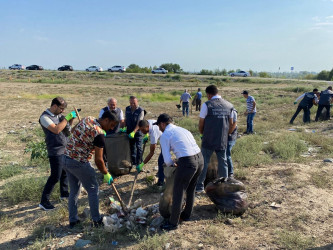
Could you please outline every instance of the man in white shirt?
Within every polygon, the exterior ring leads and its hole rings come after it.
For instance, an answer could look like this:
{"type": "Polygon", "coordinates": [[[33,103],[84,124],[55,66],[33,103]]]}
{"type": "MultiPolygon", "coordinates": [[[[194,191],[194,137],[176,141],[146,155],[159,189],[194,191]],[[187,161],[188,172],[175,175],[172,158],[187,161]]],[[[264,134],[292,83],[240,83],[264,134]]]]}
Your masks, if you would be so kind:
{"type": "Polygon", "coordinates": [[[198,178],[203,168],[203,157],[197,144],[192,134],[186,129],[171,124],[172,119],[169,115],[164,113],[159,116],[156,123],[153,124],[158,126],[163,133],[161,136],[160,140],[164,161],[167,167],[176,167],[174,183],[172,207],[171,215],[168,221],[161,225],[161,229],[170,230],[176,229],[179,221],[179,219],[186,221],[190,218],[193,207],[195,194],[195,189],[198,178]],[[184,191],[186,194],[186,205],[184,211],[181,212],[184,191]],[[174,163],[171,156],[171,150],[176,157],[178,163],[174,163]]]}
{"type": "MultiPolygon", "coordinates": [[[[143,143],[147,142],[148,138],[150,138],[150,151],[149,153],[143,161],[142,163],[137,166],[137,172],[141,172],[144,165],[148,163],[154,154],[158,140],[162,134],[162,133],[157,125],[152,125],[157,121],[155,120],[143,120],[139,121],[139,129],[145,136],[144,135],[143,143]]],[[[163,165],[164,161],[162,152],[161,152],[158,159],[158,181],[157,186],[162,187],[164,183],[164,176],[163,165]]]]}
{"type": "Polygon", "coordinates": [[[107,106],[101,109],[99,114],[99,118],[101,118],[105,111],[109,110],[115,114],[119,122],[119,123],[113,130],[107,131],[106,132],[107,134],[111,134],[119,132],[119,129],[124,127],[125,121],[123,111],[119,108],[117,106],[117,100],[114,98],[109,98],[107,104],[107,106]]]}

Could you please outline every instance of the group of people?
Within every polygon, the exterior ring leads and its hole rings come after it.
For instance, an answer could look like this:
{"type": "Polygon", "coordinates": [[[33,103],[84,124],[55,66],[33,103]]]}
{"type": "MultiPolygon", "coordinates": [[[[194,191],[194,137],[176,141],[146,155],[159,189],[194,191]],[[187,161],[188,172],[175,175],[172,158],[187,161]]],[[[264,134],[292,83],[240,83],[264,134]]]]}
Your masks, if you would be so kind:
{"type": "Polygon", "coordinates": [[[299,100],[301,100],[298,106],[296,111],[292,117],[290,121],[290,124],[294,124],[293,123],[299,113],[303,110],[304,114],[303,115],[303,122],[306,123],[310,122],[310,110],[313,105],[319,106],[318,107],[316,114],[315,119],[316,123],[319,119],[321,115],[324,108],[325,108],[324,120],[329,120],[330,118],[330,108],[333,102],[333,95],[332,86],[330,86],[325,90],[321,91],[321,92],[316,88],[311,92],[307,92],[303,94],[296,99],[294,103],[295,105],[297,104],[299,100]]]}
{"type": "MultiPolygon", "coordinates": [[[[78,199],[81,185],[85,188],[87,192],[93,226],[97,227],[103,224],[102,217],[99,212],[98,185],[96,178],[96,172],[89,161],[94,153],[95,163],[100,172],[104,175],[104,182],[109,184],[113,183],[113,178],[105,165],[105,135],[115,133],[127,133],[130,139],[131,157],[132,164],[139,174],[155,153],[158,140],[160,140],[161,152],[158,158],[158,186],[163,186],[164,180],[163,165],[170,167],[176,167],[171,217],[162,224],[161,228],[167,230],[176,229],[179,221],[189,220],[193,208],[195,193],[204,192],[204,184],[208,166],[212,153],[216,152],[218,163],[218,173],[220,177],[232,178],[234,173],[231,157],[231,149],[235,144],[237,136],[237,112],[231,103],[220,97],[216,85],[210,85],[205,90],[208,100],[201,106],[202,93],[200,97],[200,107],[199,130],[202,141],[201,150],[190,131],[181,127],[174,125],[172,117],[165,113],[159,115],[157,120],[144,120],[145,110],[138,105],[138,100],[134,95],[129,98],[130,105],[126,108],[125,117],[121,109],[117,107],[117,99],[110,98],[106,107],[102,108],[98,118],[89,116],[81,120],[72,128],[73,121],[77,116],[77,111],[72,111],[64,117],[63,113],[68,103],[61,97],[57,97],[52,100],[50,108],[43,112],[39,120],[44,132],[51,169],[51,174],[46,183],[39,206],[45,210],[50,210],[55,208],[50,202],[50,195],[56,183],[60,180],[60,191],[61,199],[68,198],[69,221],[71,229],[80,222],[77,209],[78,199]],[[150,139],[150,151],[143,161],[142,157],[142,145],[150,139]],[[181,211],[184,191],[186,195],[186,204],[185,209],[181,211]],[[172,160],[172,152],[175,156],[177,160],[172,160]],[[70,192],[67,191],[69,182],[70,192]]],[[[247,107],[248,123],[253,123],[253,118],[256,112],[256,106],[254,98],[248,95],[248,91],[243,91],[243,95],[247,100],[247,107]]],[[[253,133],[253,126],[248,125],[247,133],[253,133]]]]}

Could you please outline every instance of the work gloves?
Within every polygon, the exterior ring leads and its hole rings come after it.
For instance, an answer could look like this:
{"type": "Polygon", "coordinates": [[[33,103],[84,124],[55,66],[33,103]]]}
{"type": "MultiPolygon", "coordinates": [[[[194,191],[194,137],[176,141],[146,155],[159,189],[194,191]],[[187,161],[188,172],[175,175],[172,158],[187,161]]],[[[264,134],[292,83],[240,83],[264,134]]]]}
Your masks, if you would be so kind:
{"type": "Polygon", "coordinates": [[[65,116],[65,119],[68,121],[72,120],[72,119],[77,117],[76,112],[75,111],[71,111],[70,113],[65,116]]]}
{"type": "Polygon", "coordinates": [[[128,135],[130,139],[134,139],[135,135],[135,132],[134,131],[132,132],[128,135]]]}
{"type": "Polygon", "coordinates": [[[202,141],[203,135],[203,134],[200,134],[200,138],[202,141]]]}
{"type": "Polygon", "coordinates": [[[139,174],[142,170],[144,165],[143,161],[142,163],[136,166],[136,169],[139,174]]]}
{"type": "Polygon", "coordinates": [[[125,128],[120,128],[119,131],[121,133],[126,133],[127,131],[127,127],[123,127],[125,128]]]}
{"type": "Polygon", "coordinates": [[[111,174],[107,173],[108,174],[104,174],[104,178],[103,182],[105,183],[109,183],[107,184],[110,185],[113,183],[113,176],[112,178],[111,174]]]}
{"type": "Polygon", "coordinates": [[[297,101],[295,101],[294,104],[295,106],[297,103],[297,101]]]}
{"type": "Polygon", "coordinates": [[[149,137],[149,133],[145,134],[145,135],[142,142],[145,143],[148,141],[149,137]]]}

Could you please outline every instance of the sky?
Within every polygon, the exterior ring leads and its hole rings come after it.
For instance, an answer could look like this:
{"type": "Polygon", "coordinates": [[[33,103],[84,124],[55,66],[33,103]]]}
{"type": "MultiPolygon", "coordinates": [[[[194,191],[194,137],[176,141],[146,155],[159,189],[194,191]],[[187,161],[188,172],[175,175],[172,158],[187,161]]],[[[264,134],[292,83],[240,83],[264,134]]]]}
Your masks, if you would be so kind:
{"type": "Polygon", "coordinates": [[[134,63],[142,67],[158,66],[164,63],[177,63],[186,71],[197,72],[203,69],[236,69],[273,72],[290,72],[292,66],[296,72],[330,70],[333,66],[333,0],[208,0],[204,1],[190,0],[170,0],[166,1],[134,0],[123,1],[105,0],[94,1],[80,0],[58,0],[54,1],[36,0],[0,0],[0,68],[7,67],[15,63],[27,66],[33,64],[41,65],[46,69],[57,69],[60,65],[68,64],[80,71],[94,64],[105,69],[114,65],[127,66],[134,63]]]}

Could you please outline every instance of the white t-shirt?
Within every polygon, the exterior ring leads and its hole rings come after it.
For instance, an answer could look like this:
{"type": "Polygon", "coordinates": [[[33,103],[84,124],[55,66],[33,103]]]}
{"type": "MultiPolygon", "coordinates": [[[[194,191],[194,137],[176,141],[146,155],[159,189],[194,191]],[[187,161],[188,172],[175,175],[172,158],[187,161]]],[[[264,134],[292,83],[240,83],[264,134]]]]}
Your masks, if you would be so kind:
{"type": "MultiPolygon", "coordinates": [[[[201,107],[201,109],[199,117],[204,119],[207,115],[208,113],[208,109],[206,103],[203,103],[201,107]]],[[[221,98],[221,96],[217,95],[216,95],[211,98],[212,99],[221,98]]]]}
{"type": "Polygon", "coordinates": [[[162,132],[160,131],[158,126],[152,124],[156,122],[156,120],[148,120],[149,126],[149,130],[150,144],[157,144],[158,139],[159,139],[162,134],[162,132]]]}
{"type": "MultiPolygon", "coordinates": [[[[43,114],[40,118],[40,122],[43,127],[48,128],[51,124],[55,124],[54,123],[48,116],[44,115],[43,114]]],[[[55,117],[57,116],[55,115],[48,109],[46,109],[46,111],[50,116],[55,117]]]]}

